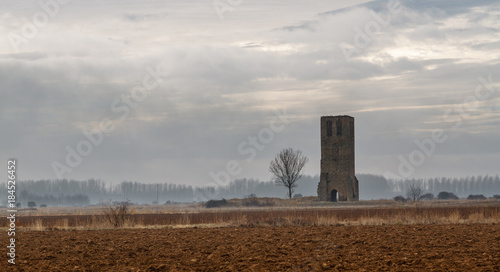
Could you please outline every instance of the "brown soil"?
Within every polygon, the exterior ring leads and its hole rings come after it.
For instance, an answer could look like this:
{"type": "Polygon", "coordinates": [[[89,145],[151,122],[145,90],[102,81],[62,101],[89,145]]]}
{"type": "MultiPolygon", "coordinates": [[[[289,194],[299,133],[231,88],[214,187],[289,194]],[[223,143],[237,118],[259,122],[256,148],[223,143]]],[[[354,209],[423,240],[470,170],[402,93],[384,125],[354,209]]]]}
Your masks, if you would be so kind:
{"type": "MultiPolygon", "coordinates": [[[[476,224],[468,225],[458,224],[454,225],[411,225],[365,226],[297,227],[268,227],[136,229],[83,231],[17,231],[16,264],[7,266],[7,259],[0,267],[2,271],[379,271],[500,271],[500,224],[476,224]]],[[[3,250],[5,256],[6,246],[3,250]]]]}

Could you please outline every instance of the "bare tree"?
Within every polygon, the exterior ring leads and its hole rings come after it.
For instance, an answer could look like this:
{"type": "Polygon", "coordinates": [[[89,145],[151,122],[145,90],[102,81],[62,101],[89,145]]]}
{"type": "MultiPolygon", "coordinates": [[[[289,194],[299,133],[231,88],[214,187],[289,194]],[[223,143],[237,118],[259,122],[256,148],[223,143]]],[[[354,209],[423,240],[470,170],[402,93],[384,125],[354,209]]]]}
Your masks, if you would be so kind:
{"type": "Polygon", "coordinates": [[[411,184],[406,194],[407,194],[407,199],[410,200],[417,201],[421,199],[423,194],[423,189],[421,185],[418,185],[414,183],[412,184],[411,184]]]}
{"type": "Polygon", "coordinates": [[[283,186],[288,188],[288,197],[292,199],[293,190],[297,185],[296,183],[302,176],[301,172],[303,168],[308,161],[308,158],[302,154],[301,150],[293,150],[292,148],[288,148],[282,150],[274,159],[270,164],[269,170],[273,175],[273,179],[276,185],[283,186]]]}

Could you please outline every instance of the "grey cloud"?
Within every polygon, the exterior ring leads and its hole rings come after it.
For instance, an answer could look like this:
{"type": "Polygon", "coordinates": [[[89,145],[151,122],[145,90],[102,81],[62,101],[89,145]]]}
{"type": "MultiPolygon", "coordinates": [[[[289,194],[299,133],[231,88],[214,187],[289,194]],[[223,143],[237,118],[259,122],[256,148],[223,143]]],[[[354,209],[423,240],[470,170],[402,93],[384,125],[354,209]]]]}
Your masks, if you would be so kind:
{"type": "Polygon", "coordinates": [[[401,1],[404,5],[416,10],[420,11],[424,11],[432,9],[438,9],[441,13],[451,16],[465,13],[471,10],[471,8],[476,7],[490,6],[498,3],[493,0],[480,0],[472,2],[467,0],[449,1],[444,1],[422,0],[424,1],[416,0],[409,0],[407,1],[401,1]]]}
{"type": "Polygon", "coordinates": [[[477,50],[489,50],[496,51],[499,47],[500,49],[500,41],[495,41],[493,42],[480,43],[470,44],[469,46],[474,49],[477,50]]]}
{"type": "Polygon", "coordinates": [[[406,57],[402,57],[395,60],[389,62],[388,64],[384,65],[384,67],[389,74],[394,74],[392,75],[403,73],[403,72],[414,71],[419,70],[423,68],[423,66],[421,63],[414,61],[411,60],[406,57]]]}
{"type": "Polygon", "coordinates": [[[24,52],[22,53],[14,53],[4,54],[0,54],[0,58],[5,59],[25,60],[28,61],[39,60],[47,57],[47,54],[44,54],[40,52],[24,52]]]}
{"type": "Polygon", "coordinates": [[[387,9],[387,5],[389,1],[380,0],[378,1],[370,1],[366,3],[359,4],[344,8],[328,11],[320,13],[317,15],[322,17],[329,16],[335,16],[341,14],[339,13],[344,13],[361,7],[366,8],[372,10],[376,12],[384,11],[387,9]]]}
{"type": "MultiPolygon", "coordinates": [[[[440,168],[438,158],[444,158],[442,175],[454,174],[453,169],[473,171],[466,164],[471,157],[484,163],[485,158],[498,158],[498,148],[488,148],[498,142],[497,128],[500,111],[495,107],[499,93],[482,103],[473,118],[465,120],[461,128],[453,132],[450,122],[443,121],[442,114],[474,93],[478,77],[492,74],[497,82],[498,59],[483,56],[498,55],[495,38],[472,42],[477,35],[498,34],[486,22],[495,16],[477,14],[472,7],[483,7],[487,11],[499,8],[494,1],[467,2],[401,1],[405,9],[377,34],[374,42],[349,62],[338,48],[340,42],[353,43],[355,26],[362,28],[370,18],[370,11],[385,12],[386,1],[376,1],[339,10],[319,12],[317,16],[290,16],[293,20],[255,24],[259,13],[248,13],[243,4],[221,23],[209,5],[203,6],[202,13],[187,4],[168,5],[157,2],[152,6],[131,1],[124,3],[110,1],[74,14],[75,5],[68,9],[75,18],[66,18],[64,13],[22,52],[15,54],[7,50],[0,57],[0,125],[11,129],[0,133],[0,139],[5,143],[0,150],[0,157],[16,156],[25,161],[27,178],[54,178],[50,163],[54,160],[64,161],[66,144],[73,147],[84,137],[80,127],[90,125],[106,117],[117,117],[110,109],[111,102],[141,83],[146,67],[159,65],[170,74],[117,128],[69,177],[77,178],[100,177],[114,181],[124,180],[181,182],[201,185],[211,180],[207,172],[224,169],[226,161],[235,159],[243,164],[246,177],[268,178],[267,163],[280,148],[292,146],[301,149],[311,157],[310,171],[317,171],[319,151],[319,116],[330,114],[350,114],[356,118],[358,171],[372,170],[379,173],[396,168],[398,155],[405,156],[414,149],[416,139],[425,139],[434,128],[446,129],[453,138],[436,151],[434,168],[440,168]],[[267,126],[275,110],[284,107],[292,114],[291,122],[250,164],[237,151],[237,145],[267,126]],[[464,54],[423,57],[417,53],[400,56],[394,53],[401,45],[426,50],[434,50],[431,46],[458,46],[483,57],[472,61],[464,54]],[[441,29],[443,20],[462,14],[467,20],[465,28],[441,29]],[[79,17],[94,11],[99,27],[83,23],[79,17]],[[239,21],[240,15],[248,21],[239,21]],[[455,168],[448,167],[455,161],[455,168]]],[[[435,170],[426,166],[418,170],[418,175],[427,176],[435,170]]],[[[268,6],[257,3],[247,3],[256,12],[268,6]]],[[[485,164],[484,171],[495,171],[493,166],[485,164]]]]}
{"type": "Polygon", "coordinates": [[[147,14],[127,13],[122,16],[127,20],[136,22],[140,21],[151,20],[159,20],[163,19],[169,15],[168,13],[163,13],[147,14]]]}
{"type": "Polygon", "coordinates": [[[286,26],[276,29],[273,30],[276,31],[286,31],[290,32],[297,31],[309,31],[314,32],[316,29],[316,25],[319,23],[316,21],[309,21],[307,22],[302,22],[296,25],[290,26],[286,26]]]}

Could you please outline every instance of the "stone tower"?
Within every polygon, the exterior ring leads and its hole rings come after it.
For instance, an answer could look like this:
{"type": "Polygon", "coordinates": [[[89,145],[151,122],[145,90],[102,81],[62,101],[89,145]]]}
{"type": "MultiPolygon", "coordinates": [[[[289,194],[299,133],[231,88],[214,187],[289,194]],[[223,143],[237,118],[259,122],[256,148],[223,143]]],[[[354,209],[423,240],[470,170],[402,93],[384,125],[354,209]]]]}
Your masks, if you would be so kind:
{"type": "Polygon", "coordinates": [[[350,116],[323,116],[321,119],[321,173],[317,191],[318,195],[320,201],[359,201],[359,192],[358,181],[355,174],[354,118],[350,116]]]}

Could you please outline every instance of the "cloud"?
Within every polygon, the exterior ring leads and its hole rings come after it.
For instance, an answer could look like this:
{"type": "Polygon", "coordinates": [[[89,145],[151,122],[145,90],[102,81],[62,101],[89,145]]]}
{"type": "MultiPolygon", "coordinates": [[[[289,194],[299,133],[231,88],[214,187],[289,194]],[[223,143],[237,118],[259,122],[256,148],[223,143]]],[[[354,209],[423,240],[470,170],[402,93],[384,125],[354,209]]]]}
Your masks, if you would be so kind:
{"type": "Polygon", "coordinates": [[[168,16],[168,13],[167,13],[146,14],[128,13],[127,13],[122,16],[127,20],[136,22],[140,21],[159,20],[161,20],[168,16]]]}
{"type": "MultiPolygon", "coordinates": [[[[348,60],[339,46],[343,43],[356,47],[356,35],[366,34],[367,25],[388,16],[387,1],[374,1],[354,6],[344,1],[338,8],[327,0],[318,5],[306,5],[299,1],[292,1],[285,6],[278,3],[245,2],[226,15],[222,23],[209,3],[200,1],[191,3],[152,1],[146,3],[130,0],[70,4],[16,54],[6,40],[0,41],[0,94],[0,124],[2,128],[0,153],[2,158],[17,156],[25,165],[24,178],[55,178],[50,163],[65,160],[65,145],[74,147],[84,137],[82,129],[95,127],[102,118],[117,118],[110,105],[142,83],[147,67],[159,67],[170,75],[123,121],[118,122],[116,131],[106,136],[103,141],[68,178],[102,177],[114,182],[124,180],[179,182],[201,185],[211,181],[208,172],[223,169],[228,160],[237,160],[243,167],[242,177],[268,178],[267,163],[281,148],[292,147],[302,149],[311,160],[306,170],[310,174],[317,174],[319,161],[319,119],[320,115],[349,114],[356,118],[358,171],[379,174],[398,168],[397,156],[407,156],[415,147],[415,139],[426,139],[434,129],[444,129],[450,136],[450,141],[441,145],[432,161],[448,170],[440,175],[474,172],[467,164],[472,158],[485,164],[481,171],[491,173],[497,170],[487,161],[498,156],[498,150],[490,147],[498,138],[500,83],[498,77],[500,53],[498,49],[500,6],[494,1],[401,1],[401,12],[390,15],[390,21],[369,35],[369,42],[348,60]],[[267,126],[275,111],[286,107],[292,122],[249,163],[238,152],[238,145],[267,126]],[[491,73],[496,91],[487,99],[479,101],[457,129],[453,128],[466,99],[474,96],[480,77],[487,78],[491,73]],[[450,109],[449,119],[442,117],[450,109]]],[[[1,7],[9,14],[0,16],[4,33],[21,31],[23,15],[29,19],[38,7],[19,3],[15,5],[4,3],[1,7]]],[[[437,173],[431,166],[423,166],[416,171],[415,176],[428,176],[437,173]]]]}

